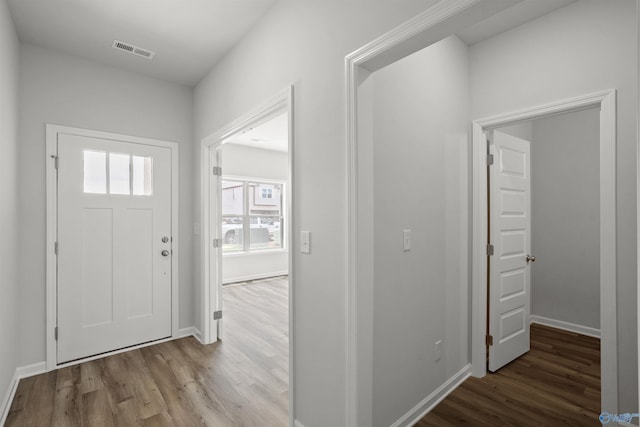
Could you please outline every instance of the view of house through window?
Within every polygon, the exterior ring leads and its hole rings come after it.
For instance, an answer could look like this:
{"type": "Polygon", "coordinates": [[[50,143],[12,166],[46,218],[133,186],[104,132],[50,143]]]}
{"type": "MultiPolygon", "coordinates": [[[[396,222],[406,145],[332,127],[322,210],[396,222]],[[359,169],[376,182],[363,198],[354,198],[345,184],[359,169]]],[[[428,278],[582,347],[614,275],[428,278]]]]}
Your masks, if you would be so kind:
{"type": "Polygon", "coordinates": [[[260,250],[281,249],[283,245],[283,229],[282,200],[284,183],[269,183],[251,180],[237,180],[224,178],[222,182],[222,227],[223,253],[260,250]]]}

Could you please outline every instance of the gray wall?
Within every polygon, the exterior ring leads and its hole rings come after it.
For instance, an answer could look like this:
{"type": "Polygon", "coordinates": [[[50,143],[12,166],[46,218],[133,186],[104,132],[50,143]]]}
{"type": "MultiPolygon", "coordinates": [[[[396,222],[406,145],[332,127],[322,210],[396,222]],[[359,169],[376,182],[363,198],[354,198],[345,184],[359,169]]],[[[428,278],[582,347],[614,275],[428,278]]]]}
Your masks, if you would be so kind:
{"type": "Polygon", "coordinates": [[[18,188],[17,184],[18,122],[18,41],[6,2],[0,2],[0,153],[0,233],[3,243],[0,247],[0,315],[0,349],[0,411],[17,365],[18,329],[17,330],[19,309],[18,298],[19,287],[17,263],[18,233],[18,213],[17,206],[18,188]]]}
{"type": "Polygon", "coordinates": [[[374,296],[373,319],[373,426],[390,426],[468,363],[468,202],[468,142],[469,70],[467,45],[456,37],[450,37],[384,68],[373,75],[374,119],[374,296]],[[412,249],[407,252],[403,250],[403,229],[412,231],[412,249]],[[435,361],[435,342],[442,340],[441,360],[435,361]]]}
{"type": "Polygon", "coordinates": [[[548,15],[470,47],[471,61],[472,118],[477,119],[587,93],[613,88],[617,88],[617,240],[619,392],[619,406],[621,411],[634,412],[638,407],[637,333],[636,214],[636,138],[638,61],[636,23],[636,2],[632,0],[617,0],[613,2],[586,0],[571,4],[548,15]]]}
{"type": "Polygon", "coordinates": [[[196,136],[198,147],[200,140],[255,107],[287,86],[295,84],[294,121],[294,180],[293,208],[295,224],[294,253],[294,285],[293,308],[297,321],[291,331],[294,343],[295,385],[295,417],[307,427],[345,425],[346,379],[347,272],[346,185],[346,153],[344,127],[344,59],[346,55],[434,4],[437,0],[382,0],[364,6],[361,2],[315,2],[282,1],[275,4],[256,27],[200,82],[195,91],[196,136]],[[299,254],[299,230],[309,230],[313,233],[311,255],[299,254]]]}
{"type": "Polygon", "coordinates": [[[599,108],[533,121],[533,141],[531,146],[532,170],[532,253],[537,257],[531,275],[532,301],[531,314],[593,328],[600,329],[600,315],[599,188],[599,108]]]}
{"type": "Polygon", "coordinates": [[[20,50],[20,127],[19,169],[20,195],[19,200],[20,224],[19,265],[21,289],[19,309],[20,365],[45,361],[45,124],[49,123],[179,142],[180,170],[180,327],[193,326],[192,223],[193,194],[192,189],[193,142],[192,137],[192,92],[189,88],[120,70],[57,52],[21,43],[20,50]]]}

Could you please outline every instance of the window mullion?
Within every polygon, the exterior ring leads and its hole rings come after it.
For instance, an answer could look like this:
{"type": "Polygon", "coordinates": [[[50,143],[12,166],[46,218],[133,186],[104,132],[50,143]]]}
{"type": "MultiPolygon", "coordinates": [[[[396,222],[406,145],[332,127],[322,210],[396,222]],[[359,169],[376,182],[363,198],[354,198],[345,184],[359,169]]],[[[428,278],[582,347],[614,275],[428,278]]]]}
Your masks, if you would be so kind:
{"type": "Polygon", "coordinates": [[[249,186],[247,181],[243,181],[243,193],[244,197],[243,216],[243,251],[248,252],[250,249],[250,227],[249,204],[249,186]]]}

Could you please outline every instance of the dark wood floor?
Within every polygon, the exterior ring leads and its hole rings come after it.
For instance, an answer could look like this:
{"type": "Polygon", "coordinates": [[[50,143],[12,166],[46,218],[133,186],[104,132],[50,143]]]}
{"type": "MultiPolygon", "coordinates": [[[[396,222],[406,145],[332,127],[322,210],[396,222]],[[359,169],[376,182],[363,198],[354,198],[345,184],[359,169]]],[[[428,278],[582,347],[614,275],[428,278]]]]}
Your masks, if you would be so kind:
{"type": "Polygon", "coordinates": [[[490,373],[482,379],[470,378],[454,391],[415,426],[420,427],[472,426],[476,427],[517,426],[527,427],[552,426],[602,426],[598,419],[600,412],[600,343],[598,339],[533,324],[531,330],[531,351],[495,373],[490,373]]]}
{"type": "Polygon", "coordinates": [[[224,290],[224,340],[204,347],[193,338],[189,337],[115,355],[21,380],[5,425],[42,427],[51,426],[213,426],[218,427],[235,426],[286,427],[288,420],[288,286],[286,276],[243,285],[227,286],[224,290]]]}

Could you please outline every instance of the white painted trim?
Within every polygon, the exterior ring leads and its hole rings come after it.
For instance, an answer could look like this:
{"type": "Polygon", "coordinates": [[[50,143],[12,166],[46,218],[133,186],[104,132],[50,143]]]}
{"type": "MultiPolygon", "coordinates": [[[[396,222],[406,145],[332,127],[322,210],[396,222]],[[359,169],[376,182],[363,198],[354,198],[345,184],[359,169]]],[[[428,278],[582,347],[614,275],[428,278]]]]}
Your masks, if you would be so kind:
{"type": "Polygon", "coordinates": [[[191,327],[182,328],[178,330],[178,332],[176,336],[176,339],[182,338],[186,337],[191,336],[195,337],[199,342],[200,340],[200,332],[195,326],[191,326],[191,327]]]}
{"type": "Polygon", "coordinates": [[[359,220],[358,195],[359,189],[358,170],[358,96],[359,78],[367,72],[371,72],[390,64],[443,38],[484,19],[491,14],[508,7],[515,3],[504,0],[441,0],[433,6],[345,57],[345,97],[347,158],[347,305],[346,410],[346,426],[358,426],[358,312],[358,257],[360,253],[358,224],[359,220]]]}
{"type": "Polygon", "coordinates": [[[212,283],[212,276],[209,264],[211,256],[210,242],[217,237],[217,231],[211,229],[209,222],[212,213],[210,208],[212,191],[209,172],[211,168],[210,159],[211,154],[221,146],[226,139],[248,127],[265,121],[284,111],[288,113],[288,184],[286,202],[286,214],[289,230],[285,230],[286,249],[288,247],[289,285],[289,385],[288,389],[289,407],[289,426],[294,427],[295,413],[294,384],[295,360],[294,345],[295,337],[294,276],[293,251],[293,238],[295,227],[295,220],[292,210],[292,202],[295,187],[294,176],[294,91],[293,86],[289,86],[252,110],[208,136],[201,141],[201,220],[202,224],[201,247],[201,257],[202,341],[205,345],[211,342],[213,324],[211,301],[211,292],[220,292],[222,279],[221,272],[216,272],[217,279],[212,283]]]}
{"type": "Polygon", "coordinates": [[[235,283],[255,280],[266,279],[275,277],[288,275],[289,271],[287,269],[282,271],[270,272],[259,274],[248,275],[232,277],[227,279],[222,282],[225,284],[231,284],[235,283]]]}
{"type": "MultiPolygon", "coordinates": [[[[638,119],[638,110],[636,113],[636,173],[637,174],[636,181],[637,188],[636,189],[636,219],[637,241],[636,252],[637,250],[636,287],[637,300],[636,309],[640,308],[640,286],[637,285],[640,281],[640,119],[638,119]]],[[[637,322],[637,340],[638,374],[637,383],[640,390],[640,313],[636,312],[637,322]]],[[[636,0],[636,42],[639,51],[640,49],[640,0],[636,0]]],[[[637,91],[636,96],[636,105],[640,106],[640,72],[638,72],[636,86],[637,91]]],[[[637,55],[637,70],[640,70],[640,55],[637,55]]],[[[640,391],[638,397],[638,409],[640,412],[640,391]]]]}
{"type": "Polygon", "coordinates": [[[33,376],[41,374],[47,372],[46,365],[46,361],[42,361],[36,363],[16,368],[16,374],[19,379],[27,378],[33,376]]]}
{"type": "Polygon", "coordinates": [[[16,370],[5,395],[3,399],[0,403],[0,426],[4,426],[13,400],[18,387],[19,381],[18,372],[16,370]]]}
{"type": "Polygon", "coordinates": [[[468,378],[471,376],[471,365],[467,364],[460,370],[415,406],[399,419],[393,423],[391,427],[409,427],[414,425],[420,421],[423,417],[433,409],[452,392],[468,378]]]}
{"type": "MultiPolygon", "coordinates": [[[[57,140],[59,134],[66,134],[105,139],[137,144],[168,148],[171,152],[171,180],[172,192],[171,207],[172,213],[171,217],[172,237],[172,287],[171,310],[172,315],[171,326],[172,337],[178,333],[179,323],[179,228],[179,145],[174,142],[72,127],[50,124],[46,124],[46,333],[46,366],[48,371],[61,367],[57,362],[56,342],[54,335],[54,329],[57,323],[57,291],[56,256],[54,250],[54,245],[57,238],[57,176],[54,159],[57,155],[57,140]]],[[[74,364],[93,359],[87,358],[74,362],[74,364]]]]}
{"type": "MultiPolygon", "coordinates": [[[[223,254],[223,258],[236,258],[249,257],[253,256],[277,254],[283,254],[288,253],[287,249],[268,249],[264,250],[260,250],[244,252],[237,252],[227,253],[223,254]]],[[[283,273],[283,275],[287,273],[283,273]]]]}
{"type": "Polygon", "coordinates": [[[300,421],[296,419],[294,422],[294,427],[305,427],[300,421]]]}
{"type": "Polygon", "coordinates": [[[472,374],[479,378],[486,374],[486,350],[484,338],[486,333],[487,299],[486,260],[487,222],[486,140],[485,131],[513,123],[600,106],[600,286],[601,364],[602,409],[613,413],[618,410],[617,328],[616,227],[616,93],[615,88],[599,92],[567,99],[474,121],[473,126],[473,201],[472,314],[472,374]]]}
{"type": "Polygon", "coordinates": [[[7,419],[9,411],[19,384],[21,379],[41,374],[46,372],[46,362],[43,361],[29,365],[16,368],[13,376],[4,398],[0,403],[0,426],[4,425],[7,419]]]}
{"type": "Polygon", "coordinates": [[[535,315],[530,315],[530,323],[534,323],[546,326],[571,332],[592,337],[599,338],[601,334],[599,329],[554,319],[544,317],[535,315]]]}

